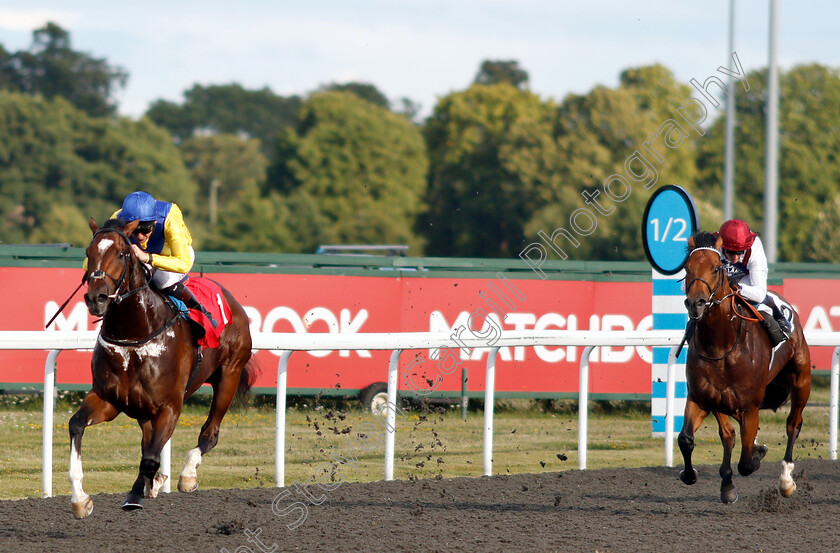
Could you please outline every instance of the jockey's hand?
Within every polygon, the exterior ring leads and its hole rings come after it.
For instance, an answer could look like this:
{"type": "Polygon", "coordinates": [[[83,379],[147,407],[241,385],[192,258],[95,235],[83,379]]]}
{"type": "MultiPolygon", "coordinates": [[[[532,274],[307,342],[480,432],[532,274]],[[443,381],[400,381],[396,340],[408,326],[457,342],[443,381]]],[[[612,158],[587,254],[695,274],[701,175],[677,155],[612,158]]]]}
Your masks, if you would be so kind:
{"type": "Polygon", "coordinates": [[[150,259],[150,254],[144,251],[136,244],[132,244],[132,249],[135,256],[141,261],[145,263],[148,263],[150,259]]]}

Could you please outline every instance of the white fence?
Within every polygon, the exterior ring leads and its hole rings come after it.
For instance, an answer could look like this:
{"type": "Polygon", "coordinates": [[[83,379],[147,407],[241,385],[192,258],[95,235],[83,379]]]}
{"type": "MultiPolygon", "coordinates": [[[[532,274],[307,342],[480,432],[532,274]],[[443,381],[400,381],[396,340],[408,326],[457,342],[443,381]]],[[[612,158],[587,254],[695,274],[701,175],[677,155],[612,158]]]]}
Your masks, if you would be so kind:
{"type": "MultiPolygon", "coordinates": [[[[481,348],[489,351],[486,368],[483,450],[484,475],[492,475],[494,384],[496,355],[500,347],[525,346],[584,346],[580,362],[578,445],[579,469],[585,469],[587,454],[589,355],[595,346],[670,346],[666,405],[665,466],[673,466],[675,353],[682,335],[677,331],[507,331],[490,342],[486,339],[464,337],[456,342],[447,333],[412,333],[298,334],[292,333],[254,334],[253,349],[281,352],[277,370],[275,458],[275,478],[277,487],[285,486],[285,454],[286,378],[289,358],[296,351],[373,349],[392,351],[388,369],[388,405],[386,427],[384,476],[386,480],[393,480],[399,357],[403,350],[481,348]]],[[[52,496],[52,440],[56,362],[58,354],[64,349],[93,349],[98,332],[0,331],[0,350],[49,350],[45,364],[42,472],[43,496],[52,496]]],[[[840,333],[824,332],[810,332],[805,335],[810,346],[835,347],[831,365],[830,428],[830,459],[837,459],[838,413],[838,390],[840,383],[840,333]]],[[[171,476],[170,443],[161,454],[161,472],[171,476]]],[[[164,491],[170,491],[168,479],[164,491]]]]}

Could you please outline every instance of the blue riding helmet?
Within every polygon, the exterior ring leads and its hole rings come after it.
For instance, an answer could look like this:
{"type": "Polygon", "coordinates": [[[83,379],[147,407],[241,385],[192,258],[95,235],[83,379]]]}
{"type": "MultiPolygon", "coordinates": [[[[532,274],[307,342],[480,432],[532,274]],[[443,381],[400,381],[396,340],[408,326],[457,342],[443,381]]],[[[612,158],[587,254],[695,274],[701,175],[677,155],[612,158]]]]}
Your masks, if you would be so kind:
{"type": "Polygon", "coordinates": [[[145,221],[152,221],[156,220],[156,201],[154,197],[147,193],[139,190],[128,195],[123,202],[120,217],[124,220],[128,222],[136,220],[145,221]]]}

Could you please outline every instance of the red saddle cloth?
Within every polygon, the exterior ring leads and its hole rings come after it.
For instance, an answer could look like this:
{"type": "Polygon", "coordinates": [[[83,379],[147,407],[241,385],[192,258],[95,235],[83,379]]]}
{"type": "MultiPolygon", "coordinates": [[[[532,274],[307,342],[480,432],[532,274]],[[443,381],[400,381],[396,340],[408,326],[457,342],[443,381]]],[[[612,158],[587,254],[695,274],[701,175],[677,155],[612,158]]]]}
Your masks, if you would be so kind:
{"type": "Polygon", "coordinates": [[[206,278],[198,277],[189,277],[184,284],[191,291],[199,303],[209,311],[218,324],[215,329],[208,319],[199,311],[195,309],[189,309],[190,318],[202,326],[205,330],[205,335],[197,341],[198,345],[208,348],[214,348],[219,346],[221,333],[232,317],[230,309],[224,299],[221,288],[218,284],[206,278]]]}

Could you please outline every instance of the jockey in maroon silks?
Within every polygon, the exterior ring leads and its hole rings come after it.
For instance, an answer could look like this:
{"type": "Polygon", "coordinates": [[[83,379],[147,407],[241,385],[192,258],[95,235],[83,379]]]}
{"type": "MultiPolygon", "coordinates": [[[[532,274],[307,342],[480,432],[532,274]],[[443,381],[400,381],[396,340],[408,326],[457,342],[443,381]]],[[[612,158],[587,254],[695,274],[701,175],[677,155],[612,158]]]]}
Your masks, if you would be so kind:
{"type": "Polygon", "coordinates": [[[739,291],[740,295],[752,303],[763,316],[762,325],[767,331],[773,346],[789,338],[791,330],[773,295],[767,293],[768,261],[760,237],[750,229],[746,222],[736,219],[731,219],[722,224],[717,234],[723,241],[722,250],[723,264],[731,285],[739,291]]]}

